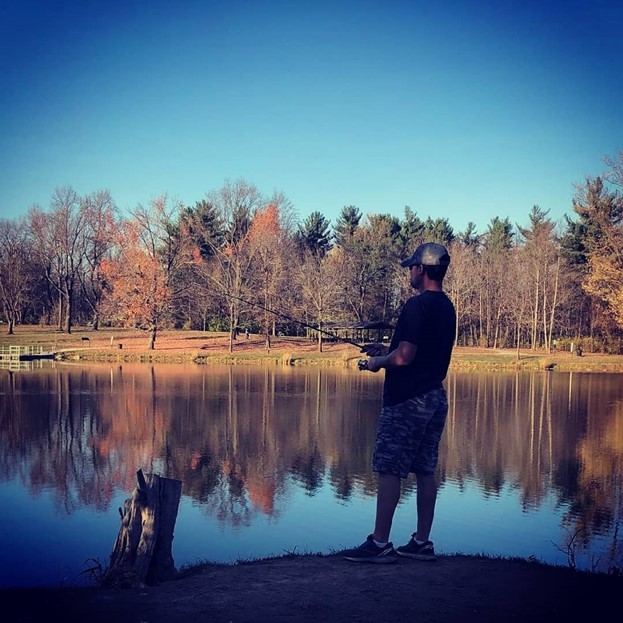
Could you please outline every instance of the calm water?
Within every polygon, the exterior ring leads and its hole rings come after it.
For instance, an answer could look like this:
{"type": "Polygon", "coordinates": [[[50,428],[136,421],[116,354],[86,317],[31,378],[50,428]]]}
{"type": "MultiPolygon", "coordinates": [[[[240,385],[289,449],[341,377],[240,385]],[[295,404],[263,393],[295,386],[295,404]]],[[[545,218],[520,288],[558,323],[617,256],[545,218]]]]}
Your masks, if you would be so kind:
{"type": "MultiPolygon", "coordinates": [[[[183,481],[183,490],[172,548],[177,567],[205,560],[224,562],[294,552],[329,552],[360,543],[373,527],[376,478],[369,468],[383,377],[347,369],[227,366],[73,365],[50,363],[41,369],[0,372],[0,587],[73,584],[86,581],[79,574],[95,559],[106,565],[120,524],[118,510],[135,487],[138,468],[183,481]]],[[[439,552],[532,557],[553,564],[568,565],[570,551],[578,568],[603,571],[623,564],[623,375],[544,373],[456,373],[446,380],[451,409],[440,453],[438,507],[432,537],[439,552]]],[[[408,479],[391,534],[396,543],[406,542],[414,529],[415,485],[408,479]]]]}

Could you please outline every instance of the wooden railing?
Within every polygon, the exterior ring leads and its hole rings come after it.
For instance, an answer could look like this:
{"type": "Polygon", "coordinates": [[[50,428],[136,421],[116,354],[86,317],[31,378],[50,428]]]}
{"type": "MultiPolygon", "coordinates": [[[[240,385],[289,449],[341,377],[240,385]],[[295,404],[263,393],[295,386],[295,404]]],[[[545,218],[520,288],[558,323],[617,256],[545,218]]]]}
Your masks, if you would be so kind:
{"type": "Polygon", "coordinates": [[[0,359],[7,360],[19,360],[25,356],[35,356],[44,354],[43,346],[39,345],[28,346],[8,345],[0,346],[0,359]]]}

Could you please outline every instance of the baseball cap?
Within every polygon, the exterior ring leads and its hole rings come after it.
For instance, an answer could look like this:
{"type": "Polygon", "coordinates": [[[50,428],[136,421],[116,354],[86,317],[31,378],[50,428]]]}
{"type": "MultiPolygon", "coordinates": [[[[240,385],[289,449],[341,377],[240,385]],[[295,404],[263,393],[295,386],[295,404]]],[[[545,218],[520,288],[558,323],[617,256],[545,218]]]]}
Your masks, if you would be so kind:
{"type": "Polygon", "coordinates": [[[401,267],[409,267],[413,265],[442,266],[448,266],[450,263],[450,257],[447,250],[443,245],[435,243],[424,243],[417,247],[417,248],[411,257],[401,262],[401,267]]]}

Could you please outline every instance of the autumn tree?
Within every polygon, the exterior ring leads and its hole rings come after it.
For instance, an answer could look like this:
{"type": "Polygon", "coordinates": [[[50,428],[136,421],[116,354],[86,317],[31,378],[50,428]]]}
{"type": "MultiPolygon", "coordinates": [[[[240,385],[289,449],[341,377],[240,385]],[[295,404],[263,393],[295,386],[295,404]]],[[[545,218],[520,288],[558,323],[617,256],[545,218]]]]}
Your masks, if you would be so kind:
{"type": "MultiPolygon", "coordinates": [[[[585,250],[586,266],[585,276],[582,286],[587,293],[601,301],[610,316],[619,328],[623,327],[623,198],[617,190],[609,190],[603,179],[599,177],[593,179],[588,179],[584,187],[579,188],[574,203],[574,209],[580,220],[579,233],[581,247],[585,250]]],[[[615,184],[623,182],[620,178],[621,165],[616,161],[612,161],[613,172],[610,178],[615,184]]]]}
{"type": "MultiPolygon", "coordinates": [[[[581,287],[576,297],[576,307],[585,311],[589,321],[589,327],[583,327],[578,323],[577,334],[586,333],[593,337],[594,332],[601,332],[607,336],[619,325],[618,316],[618,293],[622,287],[620,258],[621,250],[620,233],[623,216],[623,206],[620,194],[617,190],[611,190],[604,177],[587,178],[583,185],[578,186],[573,202],[576,219],[566,218],[567,226],[562,242],[562,251],[569,260],[581,287]],[[589,300],[582,304],[583,295],[589,300]]],[[[616,166],[608,183],[616,185],[616,166]]]]}
{"type": "Polygon", "coordinates": [[[264,201],[265,205],[273,205],[277,207],[279,214],[279,220],[280,226],[284,234],[291,239],[294,239],[298,225],[298,216],[293,204],[283,191],[275,189],[264,201]]]}
{"type": "Polygon", "coordinates": [[[174,302],[185,286],[177,280],[180,272],[191,260],[190,247],[185,244],[186,238],[178,233],[175,226],[181,205],[164,195],[151,201],[148,207],[138,206],[121,225],[118,234],[113,257],[102,262],[101,271],[107,286],[104,309],[108,318],[124,325],[139,327],[149,332],[148,349],[154,350],[158,331],[170,317],[174,302]]]}
{"type": "Polygon", "coordinates": [[[608,257],[596,254],[589,256],[589,275],[584,285],[585,290],[590,294],[597,296],[605,302],[609,313],[619,328],[623,330],[623,284],[622,280],[623,266],[623,232],[618,232],[618,241],[613,234],[611,240],[615,246],[608,257]]]}

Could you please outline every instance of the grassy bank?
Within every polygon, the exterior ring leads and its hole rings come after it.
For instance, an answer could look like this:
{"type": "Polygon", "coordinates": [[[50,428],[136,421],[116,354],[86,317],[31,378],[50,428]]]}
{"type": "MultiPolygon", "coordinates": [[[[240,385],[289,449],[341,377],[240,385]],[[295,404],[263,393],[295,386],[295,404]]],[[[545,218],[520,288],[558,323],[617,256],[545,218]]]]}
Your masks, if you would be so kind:
{"type": "MultiPolygon", "coordinates": [[[[47,327],[29,326],[17,326],[14,335],[0,334],[0,345],[39,346],[62,361],[89,362],[195,363],[200,364],[220,363],[233,364],[339,366],[355,367],[361,354],[355,346],[339,342],[324,342],[323,352],[318,352],[318,344],[305,338],[287,337],[272,338],[268,349],[263,336],[250,335],[248,339],[243,335],[234,340],[230,351],[228,333],[174,330],[163,331],[158,334],[154,350],[148,350],[148,334],[139,330],[106,328],[99,331],[92,331],[78,326],[69,335],[47,327]]],[[[574,372],[623,372],[623,356],[586,353],[580,358],[567,352],[548,353],[523,350],[518,355],[515,349],[490,349],[459,347],[453,351],[451,369],[464,371],[539,370],[574,372]]]]}
{"type": "Polygon", "coordinates": [[[567,353],[551,353],[527,351],[521,351],[518,358],[516,350],[504,349],[497,350],[487,349],[465,348],[458,347],[454,350],[450,369],[467,371],[474,370],[531,370],[575,372],[623,372],[623,356],[587,353],[580,357],[567,353]]]}

